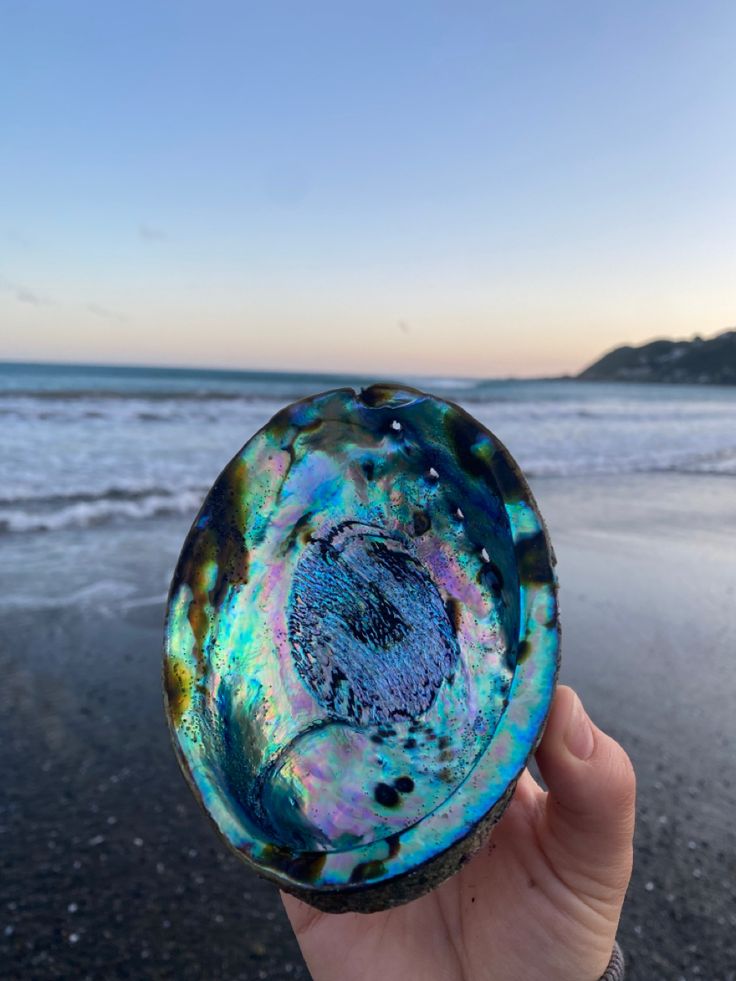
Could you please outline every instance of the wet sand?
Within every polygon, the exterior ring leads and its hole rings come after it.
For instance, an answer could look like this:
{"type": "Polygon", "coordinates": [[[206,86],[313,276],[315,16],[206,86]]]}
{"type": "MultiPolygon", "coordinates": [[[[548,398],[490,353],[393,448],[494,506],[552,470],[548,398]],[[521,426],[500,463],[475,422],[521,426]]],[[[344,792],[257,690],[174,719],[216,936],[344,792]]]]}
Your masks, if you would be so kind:
{"type": "MultiPolygon", "coordinates": [[[[117,604],[109,595],[103,605],[89,601],[55,606],[9,605],[0,609],[0,744],[3,748],[3,790],[0,805],[0,974],[10,979],[283,979],[308,977],[274,888],[253,876],[215,837],[179,774],[164,721],[159,680],[162,601],[117,604]]],[[[635,871],[619,934],[634,981],[694,979],[736,980],[736,623],[736,485],[731,478],[645,475],[631,477],[539,480],[534,487],[558,553],[564,635],[562,680],[576,687],[593,717],[627,747],[638,772],[639,799],[635,871]]],[[[164,583],[184,528],[165,539],[171,545],[140,552],[142,579],[164,583]]],[[[105,537],[103,528],[82,533],[105,537]]]]}

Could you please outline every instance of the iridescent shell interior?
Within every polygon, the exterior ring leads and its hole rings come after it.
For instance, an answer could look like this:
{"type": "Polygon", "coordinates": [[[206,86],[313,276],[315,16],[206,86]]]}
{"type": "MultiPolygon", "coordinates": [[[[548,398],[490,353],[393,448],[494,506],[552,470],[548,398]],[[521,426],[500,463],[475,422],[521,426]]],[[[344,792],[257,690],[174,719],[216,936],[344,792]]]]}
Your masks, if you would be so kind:
{"type": "Polygon", "coordinates": [[[504,795],[525,764],[546,719],[557,671],[559,643],[555,583],[545,530],[525,482],[502,444],[457,406],[413,390],[377,385],[358,394],[349,389],[335,390],[289,406],[252,438],[224,470],[209,493],[185,543],[171,587],[166,630],[165,675],[168,712],[182,764],[194,789],[223,836],[260,871],[291,890],[360,890],[415,870],[463,838],[504,795]]]}

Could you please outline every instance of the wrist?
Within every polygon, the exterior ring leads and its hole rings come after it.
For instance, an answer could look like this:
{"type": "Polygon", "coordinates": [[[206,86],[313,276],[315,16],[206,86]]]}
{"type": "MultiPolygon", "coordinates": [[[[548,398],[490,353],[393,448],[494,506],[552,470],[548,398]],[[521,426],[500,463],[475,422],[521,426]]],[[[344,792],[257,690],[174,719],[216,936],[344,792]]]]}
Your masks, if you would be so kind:
{"type": "Polygon", "coordinates": [[[623,981],[625,973],[625,965],[623,953],[617,941],[615,941],[611,957],[609,964],[604,973],[601,977],[599,981],[623,981]]]}

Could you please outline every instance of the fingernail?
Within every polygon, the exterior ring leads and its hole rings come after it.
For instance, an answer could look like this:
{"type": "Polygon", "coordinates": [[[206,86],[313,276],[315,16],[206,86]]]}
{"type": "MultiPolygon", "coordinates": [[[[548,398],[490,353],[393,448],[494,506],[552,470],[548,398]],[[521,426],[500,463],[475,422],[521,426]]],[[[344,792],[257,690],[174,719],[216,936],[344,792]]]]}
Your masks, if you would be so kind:
{"type": "Polygon", "coordinates": [[[594,736],[591,723],[577,694],[565,734],[565,742],[570,752],[579,759],[586,760],[592,755],[594,747],[594,736]]]}

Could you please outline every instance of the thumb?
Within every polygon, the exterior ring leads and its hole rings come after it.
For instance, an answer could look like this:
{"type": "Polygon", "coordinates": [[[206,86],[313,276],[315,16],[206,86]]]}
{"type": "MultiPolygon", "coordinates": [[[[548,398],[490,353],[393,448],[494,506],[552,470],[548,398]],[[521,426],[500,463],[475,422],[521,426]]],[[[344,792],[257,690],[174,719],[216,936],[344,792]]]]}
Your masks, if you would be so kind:
{"type": "Polygon", "coordinates": [[[560,879],[582,897],[604,906],[617,917],[630,879],[632,864],[636,783],[633,767],[623,747],[591,723],[578,696],[571,688],[560,686],[557,691],[544,736],[536,755],[538,766],[548,788],[544,819],[541,823],[542,847],[560,879]]]}

